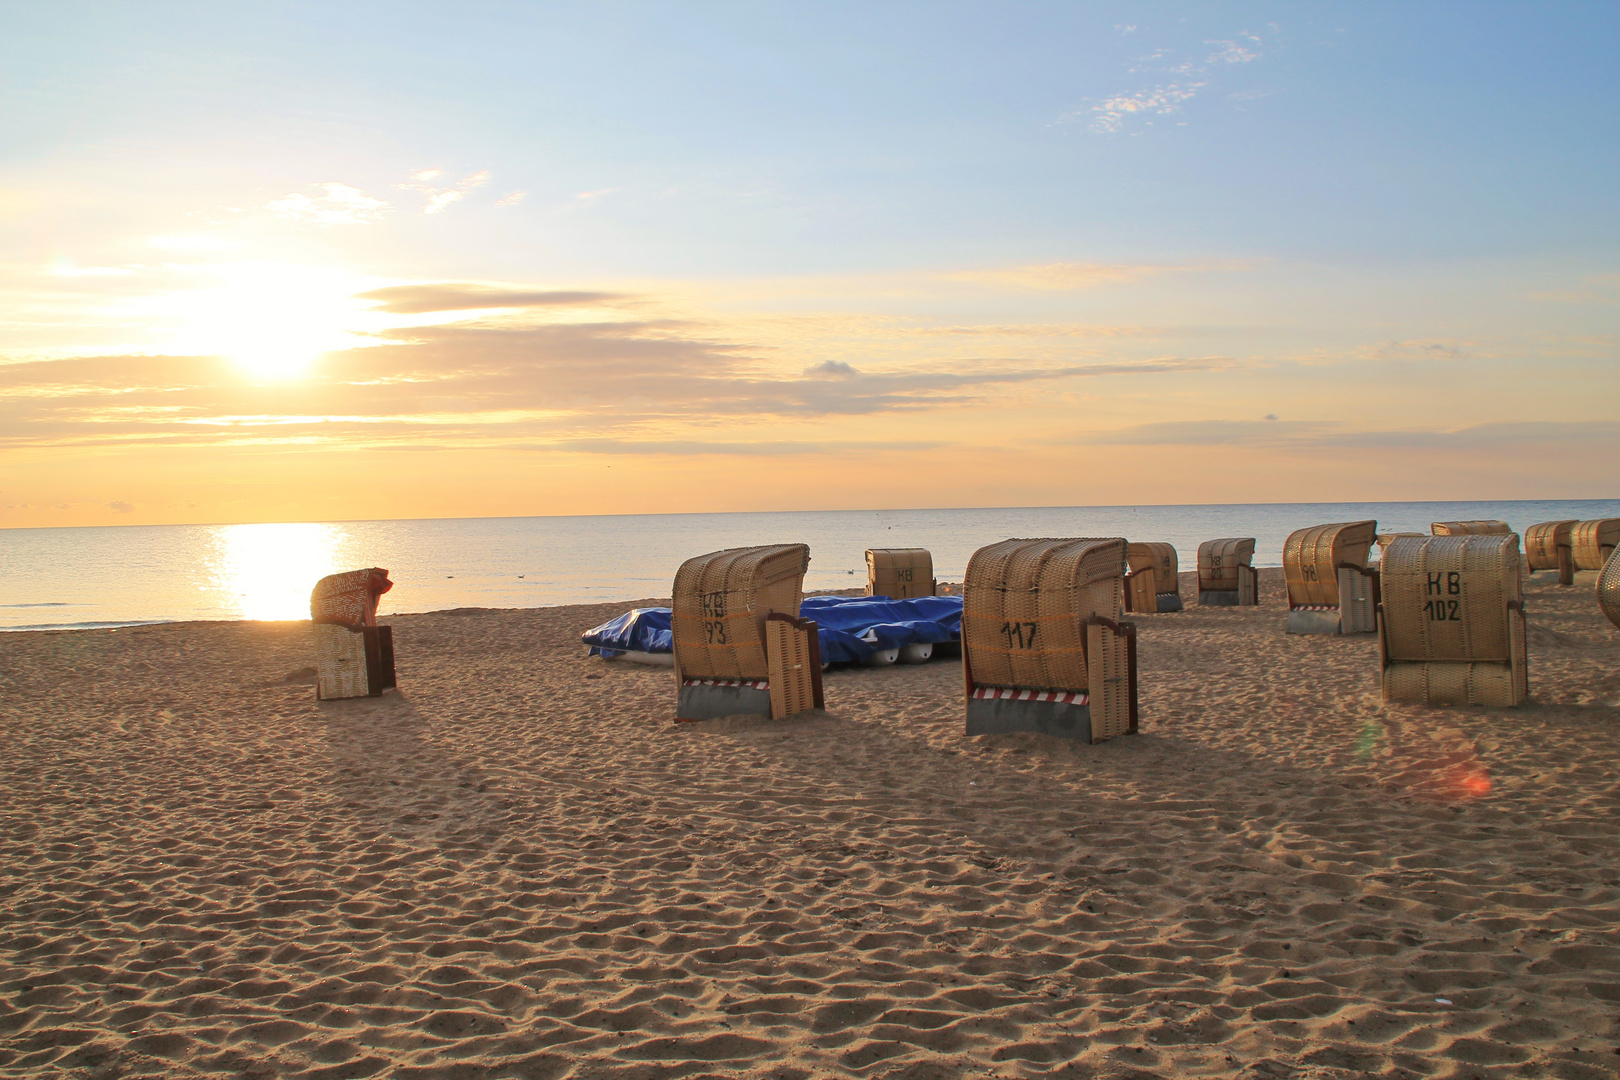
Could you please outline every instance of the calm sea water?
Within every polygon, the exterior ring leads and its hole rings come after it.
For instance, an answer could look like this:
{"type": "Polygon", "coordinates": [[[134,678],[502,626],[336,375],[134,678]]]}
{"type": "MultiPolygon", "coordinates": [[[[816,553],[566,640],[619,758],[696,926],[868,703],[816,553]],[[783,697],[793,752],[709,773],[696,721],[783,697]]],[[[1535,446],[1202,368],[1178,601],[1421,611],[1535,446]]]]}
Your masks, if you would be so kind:
{"type": "Polygon", "coordinates": [[[1008,537],[1114,536],[1175,543],[1185,570],[1193,564],[1199,542],[1221,536],[1256,536],[1256,564],[1280,566],[1282,545],[1291,530],[1319,523],[1376,518],[1382,531],[1426,531],[1431,520],[1504,519],[1518,530],[1542,520],[1620,516],[1620,500],[1293,504],[965,509],[413,520],[201,526],[139,526],[0,530],[0,630],[85,628],[168,620],[306,618],[312,584],[326,574],[374,565],[387,568],[396,584],[382,602],[383,612],[419,612],[459,607],[529,607],[667,596],[676,568],[685,558],[721,548],[775,542],[805,542],[812,551],[806,589],[834,589],[863,584],[868,547],[926,547],[932,551],[938,578],[959,581],[974,549],[1008,537]]]}

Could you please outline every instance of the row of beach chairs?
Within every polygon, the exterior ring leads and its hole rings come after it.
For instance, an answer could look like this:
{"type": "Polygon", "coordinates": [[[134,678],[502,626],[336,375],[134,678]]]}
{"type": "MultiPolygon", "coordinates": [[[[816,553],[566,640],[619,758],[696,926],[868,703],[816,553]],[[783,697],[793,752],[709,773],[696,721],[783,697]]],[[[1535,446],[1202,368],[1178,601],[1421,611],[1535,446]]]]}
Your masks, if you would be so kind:
{"type": "MultiPolygon", "coordinates": [[[[1005,540],[974,552],[963,579],[962,649],[967,734],[1025,731],[1098,741],[1137,730],[1136,628],[1123,614],[1180,610],[1175,548],[1167,544],[1136,544],[1117,538],[1005,540]]],[[[1503,522],[1435,522],[1432,534],[1378,534],[1374,520],[1315,526],[1292,533],[1283,548],[1291,633],[1378,633],[1384,701],[1431,704],[1518,705],[1529,695],[1520,541],[1503,522]],[[1376,565],[1369,560],[1375,541],[1383,553],[1376,565]]],[[[799,615],[810,550],[802,543],[722,550],[686,560],[675,575],[672,612],[678,720],[698,720],[743,714],[781,718],[824,706],[817,626],[799,615]]],[[[395,683],[391,631],[376,625],[376,601],[392,587],[384,570],[373,568],[322,579],[311,598],[319,651],[317,696],[325,699],[378,694],[395,683]]],[[[1253,537],[1206,541],[1199,549],[1199,603],[1213,606],[1252,606],[1259,596],[1253,537]]],[[[1605,614],[1620,627],[1620,518],[1556,524],[1543,559],[1559,560],[1557,536],[1571,537],[1569,563],[1579,569],[1594,560],[1582,543],[1604,556],[1597,597],[1605,614]]],[[[903,599],[937,592],[930,552],[915,548],[868,550],[868,593],[903,599]]]]}

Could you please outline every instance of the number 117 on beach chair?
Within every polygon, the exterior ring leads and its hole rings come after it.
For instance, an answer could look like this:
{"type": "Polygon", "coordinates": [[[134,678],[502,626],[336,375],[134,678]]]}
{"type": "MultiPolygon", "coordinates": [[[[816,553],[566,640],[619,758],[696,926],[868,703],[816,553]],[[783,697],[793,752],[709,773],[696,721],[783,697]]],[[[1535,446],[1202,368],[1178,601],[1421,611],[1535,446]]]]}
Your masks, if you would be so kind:
{"type": "Polygon", "coordinates": [[[1119,619],[1123,605],[1126,543],[1122,538],[1008,540],[979,549],[971,558],[965,576],[962,632],[967,734],[971,736],[1024,731],[1095,742],[1137,731],[1136,627],[1119,619]]]}

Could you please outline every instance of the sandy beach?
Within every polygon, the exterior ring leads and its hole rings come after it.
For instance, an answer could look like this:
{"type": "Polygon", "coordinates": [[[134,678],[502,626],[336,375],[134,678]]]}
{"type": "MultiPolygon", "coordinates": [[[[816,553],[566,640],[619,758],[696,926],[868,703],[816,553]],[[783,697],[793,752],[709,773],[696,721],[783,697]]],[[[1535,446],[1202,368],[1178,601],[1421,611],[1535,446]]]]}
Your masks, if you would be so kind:
{"type": "Polygon", "coordinates": [[[23,1077],[778,1077],[1610,1077],[1620,1073],[1620,639],[1586,590],[1530,587],[1532,705],[1516,710],[1387,708],[1379,701],[1375,638],[1287,637],[1279,570],[1263,572],[1264,606],[1139,616],[1142,733],[1093,747],[1033,736],[964,737],[959,663],[829,672],[825,711],[787,721],[675,724],[669,671],[587,658],[577,635],[632,605],[393,615],[400,689],[377,699],[317,703],[308,623],[207,623],[0,635],[3,796],[0,1075],[23,1077]]]}

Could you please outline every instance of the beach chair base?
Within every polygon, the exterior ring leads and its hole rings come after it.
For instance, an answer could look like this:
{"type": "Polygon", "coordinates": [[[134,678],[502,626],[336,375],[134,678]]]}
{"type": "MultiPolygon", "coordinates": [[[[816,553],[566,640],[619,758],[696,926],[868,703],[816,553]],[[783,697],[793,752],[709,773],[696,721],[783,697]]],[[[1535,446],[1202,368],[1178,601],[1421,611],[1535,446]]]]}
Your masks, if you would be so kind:
{"type": "Polygon", "coordinates": [[[1198,602],[1200,606],[1244,606],[1241,594],[1238,590],[1209,590],[1200,592],[1198,602]]]}
{"type": "Polygon", "coordinates": [[[1510,707],[1519,705],[1527,695],[1524,672],[1515,672],[1511,664],[1483,662],[1391,662],[1383,669],[1383,699],[1387,702],[1442,706],[1464,705],[1510,707]]]}
{"type": "Polygon", "coordinates": [[[1572,574],[1572,584],[1577,587],[1591,589],[1596,587],[1603,571],[1597,570],[1578,570],[1572,574]]]}
{"type": "Polygon", "coordinates": [[[368,627],[357,630],[342,625],[320,624],[315,626],[317,649],[317,700],[331,700],[380,696],[385,690],[396,686],[394,652],[390,626],[368,627]]]}
{"type": "Polygon", "coordinates": [[[1564,581],[1566,575],[1557,569],[1542,569],[1533,571],[1528,574],[1527,580],[1530,584],[1549,585],[1559,585],[1563,586],[1573,584],[1573,574],[1569,575],[1572,580],[1564,581]]]}
{"type": "Polygon", "coordinates": [[[1289,611],[1287,626],[1287,634],[1339,634],[1341,630],[1341,613],[1339,608],[1296,607],[1289,611]]]}
{"type": "Polygon", "coordinates": [[[676,720],[681,721],[707,720],[736,715],[754,715],[768,718],[771,714],[771,696],[768,680],[733,681],[729,680],[683,680],[678,695],[676,720]]]}
{"type": "Polygon", "coordinates": [[[1156,611],[1162,613],[1183,611],[1184,606],[1179,593],[1157,593],[1156,598],[1156,611]]]}
{"type": "Polygon", "coordinates": [[[971,736],[1020,732],[1031,732],[1063,738],[1093,741],[1090,704],[1086,694],[1074,695],[1046,695],[1070,700],[1024,700],[987,697],[969,699],[967,703],[966,734],[971,736]]]}

